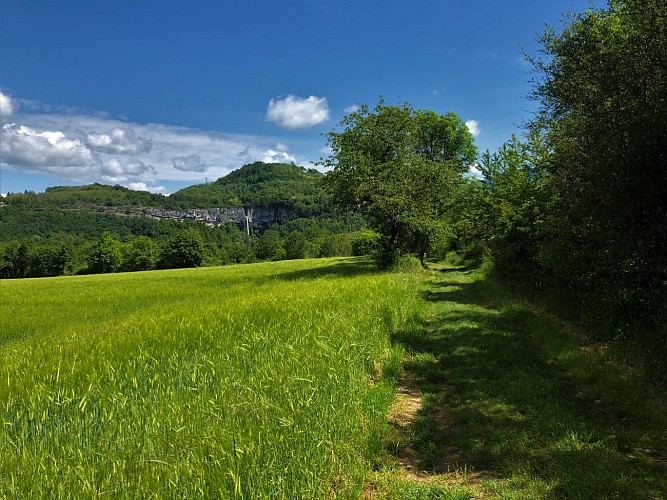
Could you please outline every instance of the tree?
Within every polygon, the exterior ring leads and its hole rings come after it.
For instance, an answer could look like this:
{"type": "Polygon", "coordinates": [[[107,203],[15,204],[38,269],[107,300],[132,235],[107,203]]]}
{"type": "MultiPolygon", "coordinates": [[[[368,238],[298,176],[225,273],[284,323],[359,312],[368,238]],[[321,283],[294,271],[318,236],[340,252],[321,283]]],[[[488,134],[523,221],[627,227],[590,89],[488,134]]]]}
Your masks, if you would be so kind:
{"type": "Polygon", "coordinates": [[[444,202],[454,186],[474,162],[477,154],[472,135],[459,117],[452,112],[442,116],[427,110],[415,110],[408,104],[390,107],[381,100],[371,111],[366,105],[344,117],[340,124],[342,131],[332,131],[326,135],[332,154],[319,164],[331,169],[324,178],[325,186],[339,208],[358,210],[367,216],[373,228],[382,235],[381,265],[391,265],[401,251],[415,253],[423,263],[426,252],[432,239],[444,229],[443,212],[444,202]]]}
{"type": "Polygon", "coordinates": [[[259,238],[255,239],[252,246],[256,257],[259,260],[281,260],[285,255],[285,251],[283,248],[279,233],[275,229],[265,230],[259,238]]]}
{"type": "Polygon", "coordinates": [[[285,259],[302,259],[306,257],[307,241],[303,233],[299,231],[293,231],[284,239],[285,259]]]}
{"type": "Polygon", "coordinates": [[[197,267],[201,266],[204,256],[204,246],[202,236],[196,229],[191,228],[182,230],[173,237],[168,240],[162,250],[159,261],[158,267],[166,269],[185,268],[197,267]]]}
{"type": "Polygon", "coordinates": [[[112,233],[105,231],[91,248],[88,258],[88,267],[91,272],[96,273],[111,273],[117,271],[121,262],[121,242],[112,233]]]}
{"type": "Polygon", "coordinates": [[[139,236],[124,245],[123,251],[122,268],[123,271],[141,271],[154,269],[155,265],[155,252],[153,240],[145,236],[139,236]]]}
{"type": "Polygon", "coordinates": [[[664,0],[610,0],[606,9],[589,10],[569,18],[560,32],[550,28],[541,39],[545,58],[533,60],[539,78],[533,95],[541,104],[541,113],[531,126],[543,135],[551,155],[547,165],[550,194],[542,261],[547,271],[559,276],[585,301],[594,305],[591,309],[611,319],[616,331],[627,331],[635,322],[664,317],[667,301],[667,129],[667,5],[664,0]]]}
{"type": "Polygon", "coordinates": [[[67,251],[64,245],[46,244],[34,245],[30,254],[28,276],[31,277],[37,277],[58,276],[64,274],[66,264],[68,260],[67,251]]]}
{"type": "Polygon", "coordinates": [[[4,248],[0,247],[0,278],[22,278],[26,276],[29,268],[30,250],[26,243],[13,240],[4,245],[4,248]]]}

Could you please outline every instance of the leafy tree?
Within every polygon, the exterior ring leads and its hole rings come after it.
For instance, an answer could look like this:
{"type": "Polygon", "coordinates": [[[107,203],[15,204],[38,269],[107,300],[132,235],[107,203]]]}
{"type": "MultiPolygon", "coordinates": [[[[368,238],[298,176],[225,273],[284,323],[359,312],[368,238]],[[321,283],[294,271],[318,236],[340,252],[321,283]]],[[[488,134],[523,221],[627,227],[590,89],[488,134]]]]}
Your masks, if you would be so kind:
{"type": "Polygon", "coordinates": [[[167,240],[162,250],[157,267],[169,269],[198,267],[202,265],[204,254],[204,243],[200,232],[195,229],[192,228],[181,231],[173,237],[167,240]]]}
{"type": "Polygon", "coordinates": [[[96,242],[92,245],[88,259],[88,267],[90,272],[95,273],[109,273],[116,272],[119,268],[121,261],[121,252],[122,244],[111,232],[104,232],[96,242]]]}
{"type": "Polygon", "coordinates": [[[352,254],[356,256],[370,255],[377,251],[379,243],[380,237],[378,233],[370,231],[365,231],[359,233],[351,239],[351,246],[352,254]]]}
{"type": "Polygon", "coordinates": [[[567,286],[593,305],[591,309],[608,318],[621,333],[636,323],[664,318],[667,300],[667,126],[667,5],[664,0],[610,0],[606,9],[591,10],[569,17],[560,32],[550,28],[541,39],[545,58],[533,60],[539,78],[533,94],[543,107],[532,128],[543,134],[551,155],[547,166],[550,193],[541,258],[547,272],[562,279],[567,286]]]}
{"type": "Polygon", "coordinates": [[[253,247],[255,255],[258,260],[279,260],[285,257],[285,253],[279,233],[274,230],[267,230],[258,238],[253,243],[253,247]]]}
{"type": "Polygon", "coordinates": [[[307,240],[303,233],[296,231],[292,231],[284,241],[285,257],[287,259],[301,259],[306,257],[307,245],[307,240]]]}
{"type": "Polygon", "coordinates": [[[26,276],[28,272],[30,255],[28,245],[24,242],[14,241],[10,241],[1,248],[0,246],[0,278],[22,278],[26,276]]]}
{"type": "Polygon", "coordinates": [[[319,257],[349,256],[352,255],[352,249],[351,242],[352,236],[348,233],[341,234],[332,234],[325,236],[319,249],[319,257]]]}
{"type": "Polygon", "coordinates": [[[33,247],[30,252],[28,277],[41,277],[58,276],[63,274],[68,260],[67,250],[64,245],[57,245],[41,244],[33,247]]]}
{"type": "Polygon", "coordinates": [[[122,271],[137,271],[150,270],[155,268],[156,260],[156,251],[153,240],[145,236],[140,236],[125,244],[123,248],[122,267],[122,271]]]}
{"type": "Polygon", "coordinates": [[[459,117],[453,113],[439,115],[431,111],[413,109],[410,105],[388,106],[381,100],[371,111],[366,105],[344,117],[340,124],[342,131],[333,131],[326,135],[332,152],[330,157],[321,161],[322,166],[333,169],[325,175],[325,185],[339,208],[359,210],[367,216],[373,228],[383,236],[382,265],[390,265],[401,251],[414,252],[423,261],[430,242],[444,227],[442,216],[445,201],[452,189],[476,158],[477,152],[472,135],[459,117]]]}

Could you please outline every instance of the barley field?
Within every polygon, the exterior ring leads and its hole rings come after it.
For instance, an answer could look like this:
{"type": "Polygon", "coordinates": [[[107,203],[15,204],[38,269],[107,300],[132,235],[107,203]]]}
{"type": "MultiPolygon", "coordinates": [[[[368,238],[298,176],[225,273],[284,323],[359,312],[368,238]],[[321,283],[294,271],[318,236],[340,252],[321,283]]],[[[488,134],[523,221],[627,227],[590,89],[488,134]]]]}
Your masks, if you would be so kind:
{"type": "Polygon", "coordinates": [[[377,273],[368,262],[352,259],[320,259],[184,270],[0,281],[0,498],[199,498],[305,498],[358,497],[363,491],[364,476],[382,448],[380,430],[393,395],[393,380],[400,363],[390,344],[390,334],[418,322],[419,304],[415,275],[377,273]]]}

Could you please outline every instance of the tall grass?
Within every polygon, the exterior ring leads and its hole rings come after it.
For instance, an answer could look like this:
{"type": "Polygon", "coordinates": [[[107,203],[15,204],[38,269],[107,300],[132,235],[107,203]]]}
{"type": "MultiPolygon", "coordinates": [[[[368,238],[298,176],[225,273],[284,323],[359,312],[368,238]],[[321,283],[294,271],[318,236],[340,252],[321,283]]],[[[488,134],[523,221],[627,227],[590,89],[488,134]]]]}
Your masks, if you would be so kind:
{"type": "Polygon", "coordinates": [[[418,471],[429,471],[430,485],[401,480],[382,471],[375,482],[378,498],[504,498],[667,499],[667,400],[664,387],[654,384],[641,371],[620,363],[603,348],[555,316],[526,301],[524,297],[477,269],[454,269],[438,266],[423,294],[427,303],[422,327],[400,330],[393,337],[405,346],[404,378],[419,390],[421,406],[408,428],[397,428],[395,434],[388,434],[387,450],[399,452],[410,446],[416,451],[418,471]]]}
{"type": "Polygon", "coordinates": [[[401,328],[417,300],[414,279],[411,275],[378,274],[361,261],[318,260],[158,272],[10,281],[0,283],[0,497],[33,498],[55,497],[174,498],[208,496],[246,498],[311,498],[335,496],[354,497],[361,493],[365,472],[381,447],[378,431],[392,396],[392,386],[379,375],[383,360],[392,359],[389,332],[401,328]]]}

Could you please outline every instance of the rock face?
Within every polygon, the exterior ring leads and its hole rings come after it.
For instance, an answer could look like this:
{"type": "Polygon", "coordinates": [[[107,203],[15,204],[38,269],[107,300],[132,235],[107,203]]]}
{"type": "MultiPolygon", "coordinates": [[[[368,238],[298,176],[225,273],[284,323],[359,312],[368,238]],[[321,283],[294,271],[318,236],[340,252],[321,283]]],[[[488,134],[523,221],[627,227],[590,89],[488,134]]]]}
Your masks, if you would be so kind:
{"type": "Polygon", "coordinates": [[[215,226],[232,222],[244,229],[265,229],[273,224],[278,224],[288,220],[293,216],[292,210],[272,207],[258,207],[254,208],[230,207],[231,208],[191,209],[181,211],[165,210],[151,208],[145,211],[145,215],[151,218],[162,219],[200,221],[211,226],[215,226]]]}

